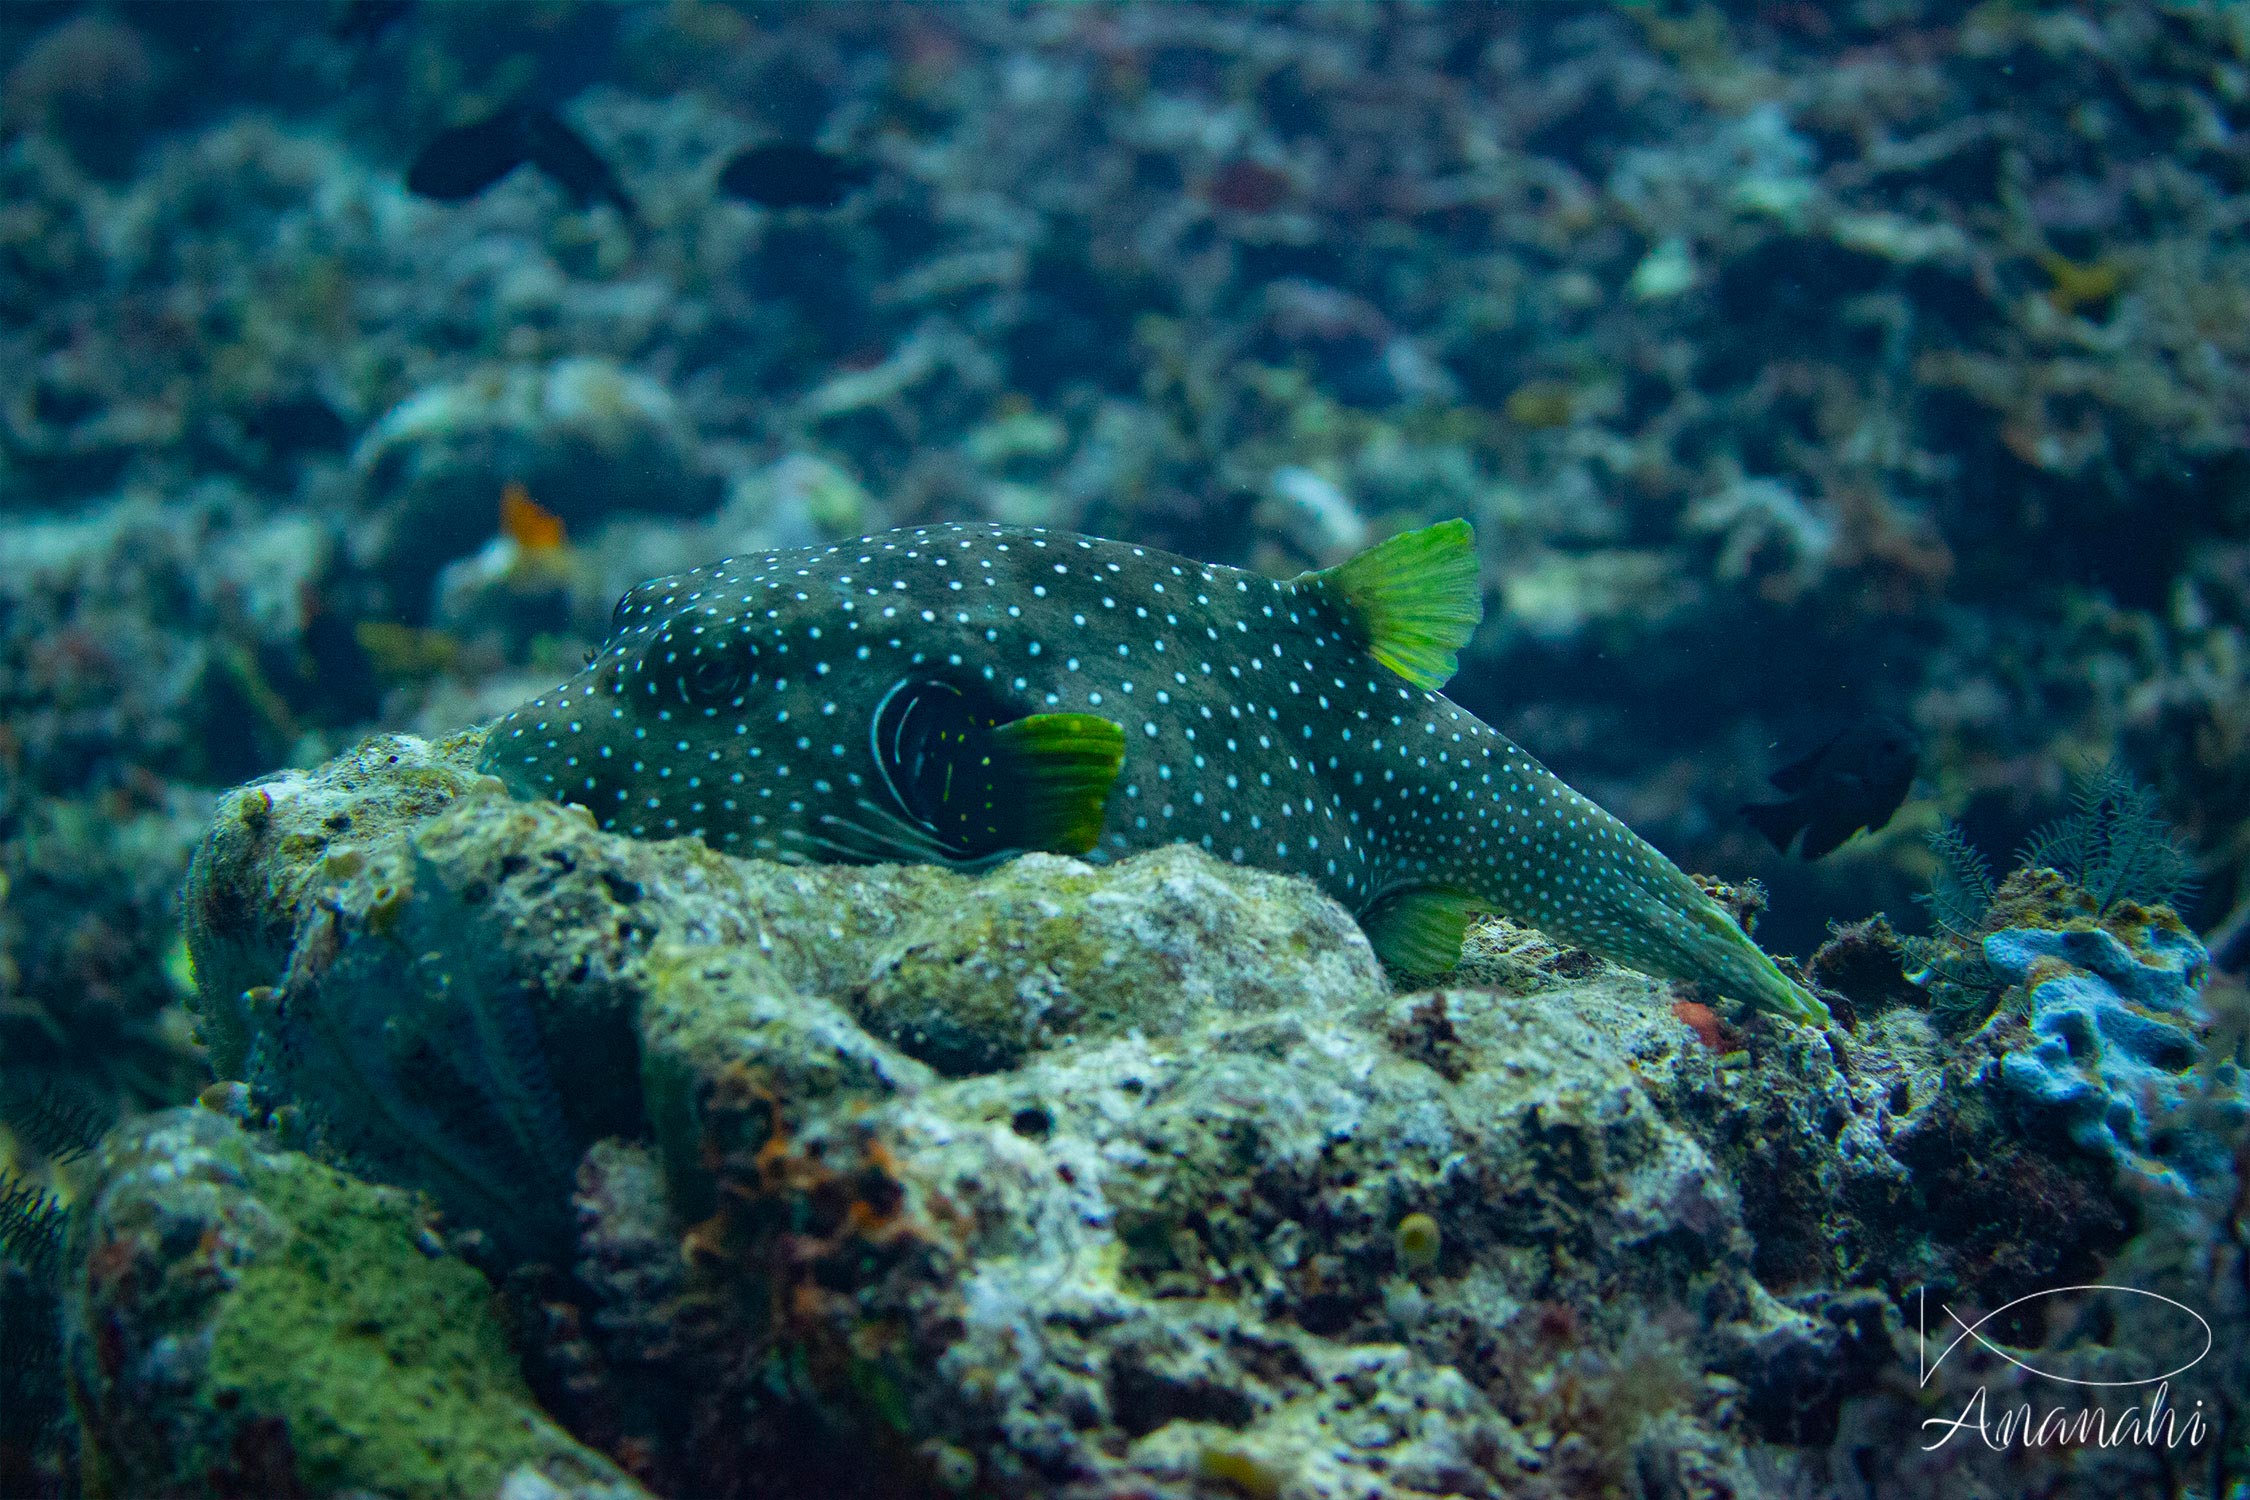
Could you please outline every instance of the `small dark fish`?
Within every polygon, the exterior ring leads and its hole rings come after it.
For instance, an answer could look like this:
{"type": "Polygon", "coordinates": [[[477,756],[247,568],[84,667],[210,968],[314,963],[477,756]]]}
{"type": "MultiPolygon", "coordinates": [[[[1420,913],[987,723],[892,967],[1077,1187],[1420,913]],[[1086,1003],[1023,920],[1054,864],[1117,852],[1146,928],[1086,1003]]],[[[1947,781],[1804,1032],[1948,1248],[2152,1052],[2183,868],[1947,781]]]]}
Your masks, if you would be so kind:
{"type": "Polygon", "coordinates": [[[839,205],[855,190],[873,179],[871,167],[813,146],[789,142],[769,142],[743,150],[730,159],[720,175],[719,186],[726,194],[772,209],[795,208],[830,209],[839,205]]]}
{"type": "Polygon", "coordinates": [[[474,197],[527,162],[545,173],[581,206],[607,200],[630,218],[636,210],[610,165],[560,117],[545,107],[516,105],[440,133],[415,157],[406,174],[407,189],[420,196],[450,202],[474,197]]]}
{"type": "Polygon", "coordinates": [[[1800,858],[1809,861],[1825,856],[1862,828],[1870,832],[1883,828],[1903,803],[1916,774],[1920,744],[1911,729],[1886,716],[1870,714],[1841,730],[1812,752],[1770,774],[1770,782],[1789,797],[1781,802],[1746,804],[1741,813],[1784,854],[1801,831],[1800,858]]]}
{"type": "Polygon", "coordinates": [[[530,161],[563,187],[581,207],[603,199],[613,204],[627,217],[635,216],[635,206],[610,165],[577,132],[550,110],[536,108],[524,110],[521,125],[530,161]]]}
{"type": "Polygon", "coordinates": [[[356,43],[374,43],[413,10],[415,0],[347,0],[332,20],[329,30],[331,36],[338,41],[356,43]]]}
{"type": "Polygon", "coordinates": [[[409,166],[405,184],[414,194],[440,201],[460,201],[479,194],[528,160],[518,111],[510,109],[443,131],[425,146],[409,166]]]}

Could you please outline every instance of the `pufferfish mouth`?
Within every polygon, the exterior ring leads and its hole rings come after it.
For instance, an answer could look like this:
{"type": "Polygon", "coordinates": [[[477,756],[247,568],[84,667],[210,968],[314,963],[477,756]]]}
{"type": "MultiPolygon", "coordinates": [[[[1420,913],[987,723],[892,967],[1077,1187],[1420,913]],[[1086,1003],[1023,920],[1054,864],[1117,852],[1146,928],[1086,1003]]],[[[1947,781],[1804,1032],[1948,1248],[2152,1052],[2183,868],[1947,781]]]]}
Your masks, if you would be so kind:
{"type": "Polygon", "coordinates": [[[633,727],[620,702],[629,690],[645,690],[661,718],[698,713],[705,717],[743,706],[745,690],[755,681],[756,647],[727,638],[703,642],[675,657],[663,649],[669,637],[657,632],[653,648],[643,642],[646,629],[611,639],[577,675],[491,724],[477,769],[496,777],[518,800],[551,800],[590,809],[600,827],[644,832],[635,822],[644,811],[662,834],[705,831],[703,823],[721,814],[690,797],[686,809],[664,817],[676,756],[652,754],[653,746],[635,743],[647,735],[647,727],[633,727]]]}
{"type": "Polygon", "coordinates": [[[495,777],[519,800],[546,798],[589,806],[599,812],[599,799],[606,779],[601,773],[599,752],[585,738],[585,720],[576,716],[580,704],[592,704],[599,686],[592,672],[492,722],[477,761],[477,770],[495,777]]]}

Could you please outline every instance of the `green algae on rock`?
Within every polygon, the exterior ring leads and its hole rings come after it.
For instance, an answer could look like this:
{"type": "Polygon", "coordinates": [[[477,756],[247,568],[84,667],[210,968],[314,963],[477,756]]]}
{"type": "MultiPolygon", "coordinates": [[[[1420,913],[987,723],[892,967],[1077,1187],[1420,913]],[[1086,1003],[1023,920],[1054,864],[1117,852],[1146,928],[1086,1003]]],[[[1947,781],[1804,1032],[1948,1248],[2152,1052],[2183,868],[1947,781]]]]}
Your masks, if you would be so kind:
{"type": "Polygon", "coordinates": [[[522,792],[585,805],[606,829],[648,837],[695,836],[729,852],[787,861],[922,862],[973,870],[1033,849],[1111,859],[1181,841],[1234,862],[1304,876],[1351,909],[1391,968],[1418,974],[1450,969],[1473,913],[1503,911],[1613,957],[1802,1021],[1826,1024],[1827,1012],[1663,854],[1440,692],[1483,613],[1471,527],[1453,520],[1400,535],[1337,566],[1283,581],[1101,538],[998,525],[925,526],[824,547],[733,558],[638,585],[619,601],[609,641],[579,675],[496,723],[479,764],[522,792]]]}
{"type": "Polygon", "coordinates": [[[572,1440],[532,1402],[483,1276],[447,1254],[408,1196],[355,1180],[272,1144],[211,1109],[190,1108],[149,1116],[113,1136],[95,1162],[93,1190],[78,1211],[76,1268],[68,1294],[68,1357],[84,1432],[88,1492],[117,1494],[374,1493],[400,1497],[502,1496],[542,1483],[561,1496],[629,1500],[644,1493],[611,1463],[572,1440]]]}

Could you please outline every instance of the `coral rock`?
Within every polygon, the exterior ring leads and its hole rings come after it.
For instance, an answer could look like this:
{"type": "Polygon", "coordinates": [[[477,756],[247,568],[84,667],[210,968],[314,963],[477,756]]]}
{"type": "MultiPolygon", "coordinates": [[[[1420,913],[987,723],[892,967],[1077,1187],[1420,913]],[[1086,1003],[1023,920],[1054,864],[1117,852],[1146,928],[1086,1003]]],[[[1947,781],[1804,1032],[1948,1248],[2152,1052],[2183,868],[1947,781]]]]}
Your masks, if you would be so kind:
{"type": "MultiPolygon", "coordinates": [[[[188,883],[191,932],[214,1060],[249,1081],[243,1104],[328,1161],[431,1195],[533,1299],[530,1363],[550,1414],[659,1490],[695,1494],[969,1492],[1002,1496],[1565,1494],[1653,1485],[1667,1493],[1794,1494],[1815,1483],[1800,1464],[1878,1404],[1897,1353],[1896,1298],[1930,1281],[1995,1304],[2099,1264],[2137,1220],[2111,1169],[2003,1084],[2028,1032],[2009,1016],[1949,1042],[1919,1006],[1876,1006],[1850,1037],[1746,1018],[1717,1052],[1680,1017],[1675,989],[1499,921],[1476,926],[1449,989],[1393,997],[1350,917],[1308,884],[1169,847],[1105,867],[1037,854],[976,877],[939,868],[785,866],[601,833],[581,809],[512,801],[473,766],[475,735],[436,745],[396,737],[224,798],[188,883]]],[[[2074,932],[2024,939],[2032,978],[2100,980],[2119,1012],[2197,1043],[2198,953],[2156,926],[2136,947],[2074,932]]]]}
{"type": "Polygon", "coordinates": [[[483,1278],[444,1252],[408,1196],[353,1180],[259,1139],[219,1113],[192,1107],[147,1117],[112,1139],[100,1154],[90,1195],[78,1210],[77,1269],[66,1297],[68,1359],[84,1427],[89,1491],[117,1494],[328,1494],[351,1491],[409,1497],[556,1495],[581,1500],[631,1500],[646,1493],[540,1413],[524,1386],[483,1278]]]}

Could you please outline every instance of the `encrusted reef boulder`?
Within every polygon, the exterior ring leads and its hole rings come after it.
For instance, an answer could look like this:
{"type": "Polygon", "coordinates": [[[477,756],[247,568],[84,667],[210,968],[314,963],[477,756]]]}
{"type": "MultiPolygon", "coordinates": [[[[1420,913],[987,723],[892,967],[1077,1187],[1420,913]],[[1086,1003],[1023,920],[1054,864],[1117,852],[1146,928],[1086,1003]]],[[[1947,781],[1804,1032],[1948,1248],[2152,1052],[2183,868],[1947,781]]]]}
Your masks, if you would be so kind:
{"type": "Polygon", "coordinates": [[[2115,1249],[2134,1224],[2114,1163],[2013,1104],[1999,1078],[2024,1029],[1949,1040],[1904,991],[1831,1033],[1712,1011],[1693,998],[1501,922],[1481,926],[1449,988],[1395,996],[1351,918],[1310,886],[1169,848],[1106,867],[1034,855],[977,878],[928,867],[785,867],[600,833],[578,809],[515,801],[473,770],[475,740],[378,740],[318,771],[273,777],[225,801],[189,879],[191,934],[213,1059],[280,1146],[433,1198],[451,1234],[537,1312],[516,1327],[547,1413],[656,1490],[700,1495],[957,1493],[1072,1496],[1794,1493],[1822,1482],[1830,1444],[1903,1420],[1882,1391],[1905,1360],[1898,1301],[1916,1284],[1992,1301],[2115,1249]]]}
{"type": "MultiPolygon", "coordinates": [[[[1184,1494],[1230,1474],[1266,1493],[1546,1493],[1556,1471],[1596,1478],[1616,1455],[1548,1452],[1569,1420],[1537,1385],[1546,1319],[1583,1316],[1589,1343],[1623,1339],[1643,1298],[1674,1310],[1682,1332],[1657,1355],[1673,1362],[1688,1447],[1718,1440],[1702,1423],[1716,1405],[1688,1349],[1731,1344],[1771,1306],[1752,1286],[1734,1198],[1705,1151],[1664,1121],[1573,1006],[1466,991],[1371,1007],[1363,988],[1308,989],[1284,1012],[1175,1000],[1170,1035],[1090,1038],[987,1075],[941,1080],[852,1031],[835,1007],[774,1005],[769,968],[749,955],[684,953],[650,989],[649,1066],[675,1204],[714,1212],[686,1232],[694,1288],[717,1322],[700,1333],[712,1378],[785,1361],[798,1375],[785,1397],[737,1374],[729,1403],[758,1415],[760,1442],[814,1484],[836,1461],[829,1451],[798,1452],[792,1433],[832,1422],[835,1403],[862,1404],[883,1438],[854,1479],[872,1493],[910,1482],[1004,1494],[1184,1494]],[[1481,1065],[1448,1075],[1393,1042],[1435,1025],[1481,1065]]],[[[1669,1439],[1651,1448],[1650,1463],[1687,1462],[1669,1439]]]]}
{"type": "Polygon", "coordinates": [[[1172,846],[1103,871],[1051,854],[1026,856],[958,893],[883,948],[850,1002],[862,1025],[947,1073],[985,1072],[1013,1066],[1042,1044],[1069,1037],[1091,1039],[1136,1030],[1167,1037],[1211,1010],[1242,1016],[1337,996],[1373,999],[1384,993],[1382,974],[1356,924],[1334,903],[1308,900],[1300,883],[1260,871],[1228,869],[1188,846],[1172,846]]]}
{"type": "Polygon", "coordinates": [[[75,1273],[66,1293],[68,1365],[81,1419],[88,1492],[118,1495],[334,1495],[632,1500],[647,1494],[609,1461],[575,1441],[533,1403],[484,1277],[446,1252],[414,1200],[275,1147],[220,1112],[197,1106],[146,1117],[112,1136],[93,1165],[93,1193],[76,1211],[75,1273]]]}
{"type": "Polygon", "coordinates": [[[1063,858],[1031,857],[978,883],[934,867],[784,867],[727,858],[692,840],[646,843],[599,834],[579,810],[515,802],[466,768],[468,746],[380,739],[315,774],[287,773],[239,792],[219,817],[189,876],[190,935],[204,989],[203,1018],[216,1069],[249,1082],[268,1107],[288,1106],[293,1139],[433,1194],[456,1218],[530,1251],[561,1233],[577,1159],[594,1140],[643,1128],[636,1043],[649,953],[661,942],[757,951],[770,967],[776,995],[833,995],[868,1029],[943,1072],[978,1072],[1019,1062],[1034,1045],[1133,1031],[1169,1032],[1199,1007],[1248,1012],[1338,993],[1368,1003],[1386,993],[1378,965],[1349,916],[1293,881],[1222,869],[1200,853],[1168,849],[1106,873],[1063,858]]]}
{"type": "Polygon", "coordinates": [[[250,1038],[241,1008],[246,990],[274,982],[285,969],[302,915],[314,905],[321,890],[364,869],[369,848],[389,848],[405,829],[477,788],[461,739],[434,743],[406,736],[384,736],[366,741],[312,775],[290,771],[262,779],[223,800],[190,865],[182,915],[203,1001],[198,1020],[220,1076],[240,1077],[250,1038]]]}

